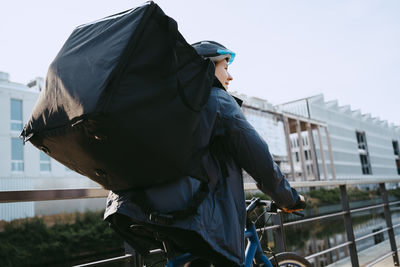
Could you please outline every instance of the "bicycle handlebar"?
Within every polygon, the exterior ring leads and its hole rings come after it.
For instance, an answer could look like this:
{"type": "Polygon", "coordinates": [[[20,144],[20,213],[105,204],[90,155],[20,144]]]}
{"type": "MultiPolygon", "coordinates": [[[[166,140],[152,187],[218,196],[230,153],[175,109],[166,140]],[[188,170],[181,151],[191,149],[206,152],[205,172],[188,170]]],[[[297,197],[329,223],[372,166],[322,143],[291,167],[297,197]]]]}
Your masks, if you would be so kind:
{"type": "MultiPolygon", "coordinates": [[[[247,201],[245,202],[249,204],[246,209],[247,215],[251,213],[256,207],[260,206],[264,206],[266,207],[266,211],[270,213],[275,213],[282,212],[284,211],[280,209],[274,201],[262,200],[259,198],[255,198],[255,197],[250,200],[245,200],[247,201]]],[[[291,213],[293,214],[302,217],[305,215],[299,212],[295,211],[291,213]]]]}

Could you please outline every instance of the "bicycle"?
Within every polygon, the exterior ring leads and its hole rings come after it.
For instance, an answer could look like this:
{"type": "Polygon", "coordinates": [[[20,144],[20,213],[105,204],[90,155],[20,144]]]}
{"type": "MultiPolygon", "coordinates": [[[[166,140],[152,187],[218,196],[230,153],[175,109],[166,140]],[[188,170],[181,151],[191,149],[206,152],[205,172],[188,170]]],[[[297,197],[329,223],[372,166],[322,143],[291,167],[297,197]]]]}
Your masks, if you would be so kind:
{"type": "MultiPolygon", "coordinates": [[[[284,252],[276,254],[272,253],[273,256],[269,258],[263,252],[254,222],[250,218],[250,214],[258,207],[265,206],[265,213],[275,214],[282,211],[278,208],[274,202],[270,201],[263,201],[258,198],[254,198],[248,202],[249,204],[246,209],[247,216],[246,217],[246,224],[245,237],[248,241],[245,256],[245,267],[277,267],[275,266],[311,267],[311,264],[304,258],[292,252],[284,252]]],[[[196,258],[189,253],[188,253],[170,258],[165,267],[175,267],[180,266],[195,259],[196,258]]],[[[295,212],[292,214],[303,216],[303,215],[295,212]]],[[[257,219],[261,217],[260,215],[257,219]]]]}

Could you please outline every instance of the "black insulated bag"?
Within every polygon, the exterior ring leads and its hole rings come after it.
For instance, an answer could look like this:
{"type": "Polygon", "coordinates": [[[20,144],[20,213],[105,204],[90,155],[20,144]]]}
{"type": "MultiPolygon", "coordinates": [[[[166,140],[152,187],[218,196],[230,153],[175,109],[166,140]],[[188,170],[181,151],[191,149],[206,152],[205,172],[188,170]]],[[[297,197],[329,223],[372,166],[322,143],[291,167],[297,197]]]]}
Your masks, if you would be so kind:
{"type": "Polygon", "coordinates": [[[168,16],[153,2],[148,2],[142,6],[77,27],[71,34],[50,66],[47,74],[45,88],[41,93],[30,118],[22,133],[25,142],[29,140],[32,144],[69,168],[95,181],[110,190],[121,190],[135,188],[145,188],[170,181],[189,174],[204,182],[209,181],[203,171],[192,172],[200,167],[191,165],[193,157],[199,157],[195,142],[202,109],[208,100],[214,76],[214,64],[209,60],[203,59],[185,40],[178,31],[176,22],[168,16]]]}

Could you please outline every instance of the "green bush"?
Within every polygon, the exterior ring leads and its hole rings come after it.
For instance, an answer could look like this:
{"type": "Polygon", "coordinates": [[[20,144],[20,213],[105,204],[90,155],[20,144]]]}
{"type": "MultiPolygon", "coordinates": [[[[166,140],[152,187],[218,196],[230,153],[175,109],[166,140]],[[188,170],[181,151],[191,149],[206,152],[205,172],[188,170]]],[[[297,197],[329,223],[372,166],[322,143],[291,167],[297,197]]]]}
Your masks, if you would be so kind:
{"type": "Polygon", "coordinates": [[[347,193],[350,201],[367,200],[376,195],[376,192],[374,191],[369,191],[361,190],[357,188],[354,188],[350,187],[349,189],[348,187],[347,193]]]}
{"type": "Polygon", "coordinates": [[[328,189],[322,188],[321,189],[313,190],[308,193],[309,196],[313,198],[315,198],[319,200],[321,204],[329,204],[340,203],[340,193],[339,188],[328,189]]]}
{"type": "MultiPolygon", "coordinates": [[[[341,194],[339,188],[335,188],[331,189],[327,189],[323,188],[309,191],[306,195],[306,199],[308,195],[310,198],[318,199],[320,203],[321,204],[339,204],[341,199],[341,194]]],[[[347,193],[349,201],[354,201],[365,200],[369,199],[375,195],[376,195],[376,191],[366,191],[355,188],[349,187],[351,188],[347,188],[347,193]]]]}
{"type": "Polygon", "coordinates": [[[119,249],[123,252],[123,241],[109,228],[107,223],[102,220],[102,212],[87,212],[83,214],[76,214],[76,219],[74,223],[68,224],[59,222],[50,227],[45,224],[43,219],[39,218],[33,218],[6,223],[2,232],[0,232],[0,266],[50,266],[56,263],[61,263],[84,255],[97,254],[119,249]]]}
{"type": "Polygon", "coordinates": [[[389,190],[388,191],[389,194],[394,196],[398,198],[400,198],[400,188],[398,188],[389,190]]]}

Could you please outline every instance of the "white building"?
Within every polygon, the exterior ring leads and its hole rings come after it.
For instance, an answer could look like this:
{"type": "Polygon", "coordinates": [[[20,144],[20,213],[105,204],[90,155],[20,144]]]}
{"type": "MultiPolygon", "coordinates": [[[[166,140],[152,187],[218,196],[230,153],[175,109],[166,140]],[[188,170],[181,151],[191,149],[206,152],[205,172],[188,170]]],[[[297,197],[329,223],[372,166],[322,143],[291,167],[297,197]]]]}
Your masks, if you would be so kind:
{"type": "MultiPolygon", "coordinates": [[[[325,122],[327,126],[328,131],[321,131],[323,148],[323,154],[320,153],[320,147],[317,137],[317,132],[313,129],[313,138],[318,165],[317,171],[320,179],[323,180],[335,178],[340,179],[353,178],[357,179],[370,178],[400,178],[400,172],[399,145],[400,139],[400,127],[388,123],[377,118],[372,118],[370,114],[363,114],[358,110],[351,110],[350,106],[339,106],[337,100],[326,102],[324,100],[324,95],[318,95],[284,104],[277,106],[282,111],[287,112],[308,118],[325,122]],[[334,167],[334,173],[332,176],[332,168],[326,168],[326,176],[322,164],[322,155],[325,160],[329,158],[328,148],[326,136],[327,132],[330,138],[334,167]]],[[[291,141],[294,153],[299,153],[298,147],[299,141],[297,135],[291,134],[291,141]]],[[[307,146],[309,142],[308,136],[303,134],[303,138],[302,142],[307,146]]],[[[310,146],[304,152],[313,148],[310,146]]]]}
{"type": "MultiPolygon", "coordinates": [[[[78,188],[98,187],[98,185],[87,178],[80,175],[68,169],[36,148],[28,142],[24,145],[19,137],[23,127],[29,118],[43,85],[43,78],[38,78],[34,79],[27,85],[11,82],[8,73],[0,72],[0,187],[0,191],[43,189],[78,188]]],[[[104,200],[94,200],[67,200],[69,201],[10,203],[0,204],[0,220],[9,220],[37,215],[38,214],[50,214],[60,212],[79,211],[83,211],[87,208],[95,206],[100,207],[104,204],[104,200]]]]}

